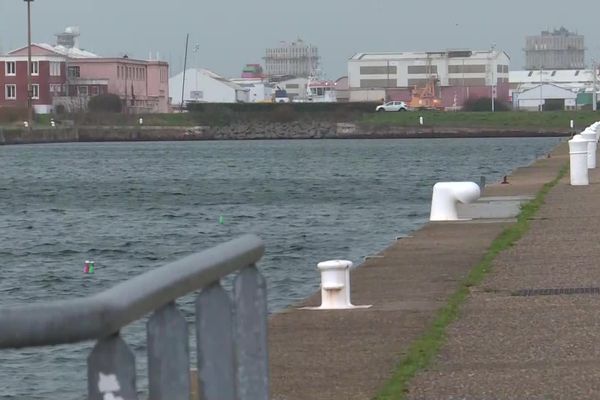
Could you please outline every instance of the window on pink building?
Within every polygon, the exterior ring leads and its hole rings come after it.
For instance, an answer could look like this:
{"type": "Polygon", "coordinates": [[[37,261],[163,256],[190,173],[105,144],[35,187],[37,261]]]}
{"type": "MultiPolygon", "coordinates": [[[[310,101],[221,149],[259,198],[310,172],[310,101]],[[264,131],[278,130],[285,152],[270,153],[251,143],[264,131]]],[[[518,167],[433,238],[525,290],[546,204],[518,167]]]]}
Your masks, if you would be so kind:
{"type": "Polygon", "coordinates": [[[16,98],[16,85],[14,84],[7,84],[9,85],[5,85],[5,99],[8,100],[15,100],[16,98]]]}
{"type": "Polygon", "coordinates": [[[61,76],[61,63],[59,62],[50,62],[50,76],[61,76]]]}
{"type": "Polygon", "coordinates": [[[32,99],[39,99],[39,84],[33,84],[32,87],[32,99]]]}
{"type": "Polygon", "coordinates": [[[12,61],[9,61],[5,62],[5,75],[10,76],[15,76],[16,74],[16,62],[12,61]]]}
{"type": "Polygon", "coordinates": [[[91,95],[94,96],[99,94],[99,90],[98,86],[92,86],[91,89],[91,95]]]}
{"type": "Polygon", "coordinates": [[[80,67],[78,66],[69,66],[68,69],[68,76],[72,78],[79,78],[80,76],[80,67]]]}
{"type": "Polygon", "coordinates": [[[31,70],[31,75],[39,75],[39,62],[37,61],[32,61],[30,66],[31,70]]]}

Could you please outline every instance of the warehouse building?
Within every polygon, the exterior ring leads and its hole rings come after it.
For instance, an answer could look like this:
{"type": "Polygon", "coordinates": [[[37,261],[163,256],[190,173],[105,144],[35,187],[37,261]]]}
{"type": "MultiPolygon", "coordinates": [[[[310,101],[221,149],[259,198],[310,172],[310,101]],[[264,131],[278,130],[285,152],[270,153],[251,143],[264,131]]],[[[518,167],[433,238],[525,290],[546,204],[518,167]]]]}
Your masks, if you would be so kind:
{"type": "MultiPolygon", "coordinates": [[[[593,69],[576,69],[572,70],[531,70],[511,71],[509,76],[510,92],[515,108],[526,109],[530,109],[535,108],[530,106],[531,102],[527,102],[524,107],[521,94],[529,91],[534,88],[533,93],[542,93],[536,97],[542,102],[536,106],[546,105],[545,100],[555,100],[554,93],[558,91],[553,87],[557,87],[575,94],[577,98],[576,105],[568,101],[565,102],[564,108],[569,109],[576,107],[577,109],[586,108],[592,108],[593,96],[594,91],[598,92],[598,84],[600,81],[600,75],[597,69],[595,78],[593,69]],[[550,90],[543,91],[544,85],[551,85],[550,90]],[[518,97],[522,101],[517,101],[518,97]],[[543,90],[536,90],[539,88],[543,90]]],[[[571,98],[567,96],[565,99],[571,98]]],[[[596,97],[600,99],[600,95],[596,97]]]]}
{"type": "Polygon", "coordinates": [[[508,100],[508,86],[510,57],[503,51],[492,50],[484,51],[456,50],[434,52],[357,53],[348,62],[349,101],[409,100],[413,89],[425,86],[432,78],[436,83],[436,91],[441,98],[443,107],[460,107],[468,97],[491,97],[495,92],[495,97],[502,100],[508,100]]]}

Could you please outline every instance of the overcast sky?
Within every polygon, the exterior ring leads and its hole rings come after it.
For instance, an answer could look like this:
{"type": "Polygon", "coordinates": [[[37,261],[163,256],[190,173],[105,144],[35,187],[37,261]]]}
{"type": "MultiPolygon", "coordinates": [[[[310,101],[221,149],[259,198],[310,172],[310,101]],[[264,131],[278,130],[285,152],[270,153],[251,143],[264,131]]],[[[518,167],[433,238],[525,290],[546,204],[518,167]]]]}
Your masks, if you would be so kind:
{"type": "MultiPolygon", "coordinates": [[[[290,41],[299,37],[319,47],[322,67],[328,78],[333,79],[346,74],[346,60],[357,52],[382,51],[430,51],[454,48],[488,49],[494,44],[508,53],[512,60],[511,69],[519,69],[525,64],[523,51],[525,36],[561,26],[585,35],[588,64],[592,57],[600,58],[600,37],[592,35],[599,26],[600,1],[594,0],[547,1],[533,0],[427,0],[216,0],[35,0],[32,4],[33,42],[55,43],[54,34],[69,26],[80,26],[80,47],[105,56],[120,56],[124,54],[146,59],[150,51],[171,63],[171,75],[182,70],[186,33],[190,33],[189,65],[205,67],[228,77],[239,76],[245,63],[261,63],[265,47],[275,47],[282,40],[290,41]],[[192,51],[197,44],[198,51],[192,51]]],[[[26,44],[26,3],[21,0],[0,0],[0,49],[4,52],[26,44]]]]}

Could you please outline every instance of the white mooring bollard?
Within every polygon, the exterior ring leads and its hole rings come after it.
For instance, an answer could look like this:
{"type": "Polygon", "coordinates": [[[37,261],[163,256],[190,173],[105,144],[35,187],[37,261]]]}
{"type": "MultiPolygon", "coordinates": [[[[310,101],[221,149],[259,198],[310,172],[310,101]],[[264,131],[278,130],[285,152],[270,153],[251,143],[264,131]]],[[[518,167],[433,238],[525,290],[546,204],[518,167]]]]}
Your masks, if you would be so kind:
{"type": "Polygon", "coordinates": [[[350,269],[354,263],[347,260],[331,260],[320,262],[317,266],[321,273],[321,295],[322,301],[320,307],[307,307],[304,309],[321,310],[338,310],[360,308],[368,308],[372,306],[356,306],[352,305],[350,295],[350,269]]]}
{"type": "Polygon", "coordinates": [[[597,142],[596,133],[589,128],[588,128],[581,133],[582,138],[587,141],[587,168],[592,169],[596,168],[596,158],[597,142]]]}
{"type": "Polygon", "coordinates": [[[591,128],[596,134],[597,141],[600,140],[600,122],[595,122],[595,123],[591,125],[591,128]]]}
{"type": "Polygon", "coordinates": [[[584,139],[581,135],[576,135],[569,141],[570,163],[570,184],[574,186],[585,185],[589,184],[587,161],[587,157],[588,141],[584,139]]]}
{"type": "Polygon", "coordinates": [[[454,221],[459,220],[457,210],[457,202],[470,203],[478,199],[481,194],[480,188],[475,182],[439,182],[434,185],[433,191],[430,218],[430,221],[454,221]]]}

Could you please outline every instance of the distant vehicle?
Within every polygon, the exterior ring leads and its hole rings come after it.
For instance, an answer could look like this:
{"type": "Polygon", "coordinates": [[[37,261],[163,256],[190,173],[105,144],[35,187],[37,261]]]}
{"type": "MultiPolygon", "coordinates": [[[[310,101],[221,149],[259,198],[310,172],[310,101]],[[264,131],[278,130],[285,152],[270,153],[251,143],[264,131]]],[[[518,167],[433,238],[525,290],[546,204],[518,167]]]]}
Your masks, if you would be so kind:
{"type": "Polygon", "coordinates": [[[275,90],[274,102],[277,103],[289,103],[290,101],[286,90],[280,89],[276,89],[278,90],[275,90]]]}
{"type": "Polygon", "coordinates": [[[382,105],[377,106],[376,109],[377,112],[388,112],[407,111],[408,109],[407,104],[402,101],[392,101],[386,103],[382,105]]]}

